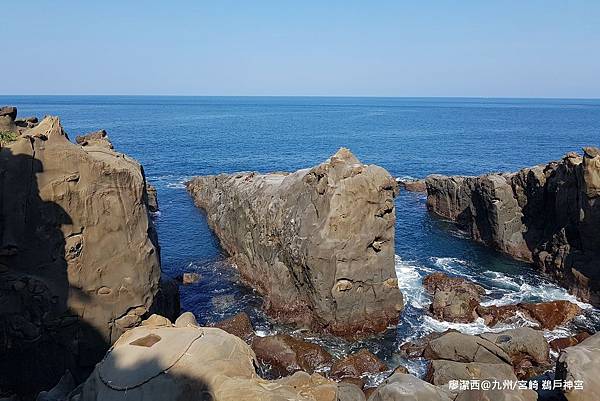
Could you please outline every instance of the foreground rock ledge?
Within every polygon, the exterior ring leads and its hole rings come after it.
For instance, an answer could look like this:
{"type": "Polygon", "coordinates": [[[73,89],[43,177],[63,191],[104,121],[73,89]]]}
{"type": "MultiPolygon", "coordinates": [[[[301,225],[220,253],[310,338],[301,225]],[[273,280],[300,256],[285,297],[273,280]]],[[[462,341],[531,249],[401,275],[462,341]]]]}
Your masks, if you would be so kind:
{"type": "Polygon", "coordinates": [[[197,206],[206,211],[209,224],[240,271],[243,279],[265,297],[265,308],[269,314],[284,323],[293,323],[319,331],[346,337],[358,337],[382,331],[396,323],[403,304],[394,269],[394,233],[395,219],[394,198],[397,192],[396,182],[383,168],[372,165],[363,165],[349,150],[342,148],[332,157],[316,167],[291,173],[258,174],[254,173],[196,177],[186,184],[197,206]]]}
{"type": "Polygon", "coordinates": [[[454,221],[474,239],[484,243],[517,259],[532,262],[543,271],[554,277],[574,294],[596,306],[600,305],[600,216],[600,149],[586,146],[583,157],[572,151],[559,161],[524,169],[512,174],[492,174],[474,177],[432,175],[426,181],[429,209],[441,217],[454,221]]]}

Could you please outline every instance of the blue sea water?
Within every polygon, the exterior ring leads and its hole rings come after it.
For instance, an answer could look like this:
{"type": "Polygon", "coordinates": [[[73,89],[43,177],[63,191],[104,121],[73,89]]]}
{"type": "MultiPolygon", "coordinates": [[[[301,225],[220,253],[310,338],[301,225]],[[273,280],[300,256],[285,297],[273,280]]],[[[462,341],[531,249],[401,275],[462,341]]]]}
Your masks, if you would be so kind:
{"type": "MultiPolygon", "coordinates": [[[[157,186],[161,213],[156,219],[162,251],[163,271],[173,277],[185,271],[198,271],[203,277],[199,283],[181,287],[183,309],[193,311],[201,322],[209,323],[243,310],[249,312],[260,332],[287,329],[272,325],[260,312],[260,298],[237,282],[236,273],[226,262],[216,239],[207,226],[204,214],[195,208],[182,183],[194,175],[241,171],[290,171],[314,165],[326,159],[342,146],[349,147],[362,162],[381,165],[394,176],[420,178],[432,173],[472,175],[495,171],[510,171],[560,158],[566,153],[589,145],[600,146],[600,100],[536,99],[244,97],[0,96],[0,103],[19,107],[19,116],[57,114],[70,137],[102,128],[107,130],[117,150],[133,156],[143,164],[149,182],[157,186]]],[[[396,351],[398,344],[433,330],[444,330],[451,326],[467,332],[477,332],[487,329],[481,324],[451,325],[433,320],[423,313],[428,300],[419,281],[426,273],[441,271],[469,278],[482,284],[488,291],[488,303],[501,304],[556,299],[573,299],[565,291],[541,277],[527,265],[515,262],[465,239],[460,232],[428,215],[423,194],[402,192],[397,200],[396,267],[407,306],[396,332],[358,344],[347,344],[335,339],[313,338],[329,347],[338,356],[365,344],[393,365],[399,361],[396,351]]],[[[588,314],[578,324],[590,328],[599,329],[598,312],[588,308],[588,314]]],[[[550,338],[570,333],[566,328],[546,335],[550,338]]]]}

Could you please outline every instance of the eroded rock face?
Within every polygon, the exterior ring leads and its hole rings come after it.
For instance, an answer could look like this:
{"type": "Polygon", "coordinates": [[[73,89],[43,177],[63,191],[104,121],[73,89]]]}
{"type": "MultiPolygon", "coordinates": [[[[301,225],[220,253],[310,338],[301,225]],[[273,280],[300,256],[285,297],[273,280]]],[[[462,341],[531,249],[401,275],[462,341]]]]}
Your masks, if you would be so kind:
{"type": "Polygon", "coordinates": [[[600,392],[600,366],[598,362],[600,359],[600,332],[580,342],[582,343],[562,350],[557,361],[556,372],[556,379],[570,381],[574,383],[576,381],[582,384],[583,389],[575,389],[563,390],[566,398],[570,401],[585,401],[597,399],[600,392]]]}
{"type": "Polygon", "coordinates": [[[424,278],[423,282],[424,288],[434,297],[430,306],[430,311],[434,317],[441,320],[453,322],[461,322],[465,323],[472,322],[477,319],[478,315],[476,311],[481,299],[481,296],[485,294],[485,289],[482,287],[462,278],[450,277],[442,273],[434,273],[424,278]]]}
{"type": "Polygon", "coordinates": [[[585,147],[583,157],[573,152],[568,154],[560,161],[521,170],[511,174],[492,174],[476,177],[447,176],[433,175],[426,179],[429,209],[443,218],[454,221],[473,238],[515,258],[533,263],[554,278],[574,294],[596,306],[600,305],[600,206],[600,152],[598,148],[585,147]]]}
{"type": "Polygon", "coordinates": [[[70,395],[72,401],[96,401],[125,399],[135,401],[191,400],[230,401],[339,401],[364,400],[359,388],[344,385],[342,391],[337,384],[317,374],[310,375],[305,372],[297,372],[291,376],[271,381],[261,379],[257,376],[254,366],[254,353],[242,339],[216,328],[200,327],[192,325],[161,326],[145,325],[126,332],[115,344],[113,348],[96,368],[79,393],[70,395]]]}
{"type": "Polygon", "coordinates": [[[384,381],[373,393],[369,398],[369,401],[450,401],[454,399],[453,395],[439,387],[435,386],[408,374],[396,373],[384,381]]]}
{"type": "Polygon", "coordinates": [[[388,326],[396,323],[403,304],[394,269],[394,229],[395,219],[394,200],[397,190],[396,181],[381,167],[361,164],[347,149],[341,149],[327,161],[315,167],[289,174],[279,173],[262,175],[254,173],[196,177],[186,185],[197,206],[207,211],[208,222],[241,272],[242,279],[264,295],[266,311],[278,320],[346,337],[357,337],[385,330],[388,326]]]}
{"type": "Polygon", "coordinates": [[[111,344],[126,330],[138,325],[153,305],[155,296],[159,290],[160,262],[154,229],[149,219],[145,199],[145,178],[141,167],[135,160],[111,150],[97,147],[83,147],[70,143],[57,117],[48,117],[30,129],[20,128],[18,140],[0,148],[0,300],[0,388],[9,387],[20,393],[28,393],[51,388],[68,368],[78,380],[89,372],[111,344]]]}

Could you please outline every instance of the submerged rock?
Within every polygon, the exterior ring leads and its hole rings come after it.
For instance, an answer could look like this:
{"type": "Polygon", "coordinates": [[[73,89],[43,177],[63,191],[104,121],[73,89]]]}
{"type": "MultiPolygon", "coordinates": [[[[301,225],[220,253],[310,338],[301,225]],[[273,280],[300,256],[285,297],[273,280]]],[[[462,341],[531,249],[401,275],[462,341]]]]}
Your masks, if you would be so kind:
{"type": "Polygon", "coordinates": [[[160,284],[160,262],[155,230],[148,216],[143,169],[134,159],[108,149],[82,147],[69,141],[57,117],[47,117],[32,129],[21,129],[17,140],[0,148],[0,270],[0,296],[2,306],[0,320],[0,389],[8,388],[22,394],[29,394],[53,387],[68,368],[78,381],[91,371],[112,343],[125,331],[139,324],[153,306],[160,284]]]}
{"type": "Polygon", "coordinates": [[[403,299],[398,287],[394,265],[394,232],[395,220],[394,197],[397,191],[396,181],[383,169],[373,165],[363,165],[348,149],[340,149],[334,156],[318,166],[293,173],[258,174],[254,173],[197,177],[187,183],[187,188],[198,206],[206,211],[209,224],[239,270],[244,281],[262,294],[266,311],[278,320],[345,337],[358,337],[381,331],[397,323],[399,311],[403,309],[403,299]]]}
{"type": "Polygon", "coordinates": [[[358,388],[345,385],[341,386],[317,374],[311,375],[305,372],[297,372],[291,376],[271,381],[261,379],[257,376],[254,366],[254,354],[248,345],[239,338],[216,328],[198,327],[170,327],[162,326],[142,326],[126,332],[116,343],[79,391],[71,395],[71,401],[95,401],[127,399],[133,401],[195,400],[226,401],[362,401],[364,397],[358,388]]]}
{"type": "Polygon", "coordinates": [[[582,157],[575,153],[569,153],[560,161],[521,170],[511,174],[492,174],[476,177],[449,176],[432,175],[426,179],[429,209],[443,218],[454,221],[474,239],[518,259],[534,263],[541,270],[550,275],[574,294],[596,306],[600,306],[600,271],[597,267],[600,263],[600,152],[598,148],[586,147],[582,157]]]}

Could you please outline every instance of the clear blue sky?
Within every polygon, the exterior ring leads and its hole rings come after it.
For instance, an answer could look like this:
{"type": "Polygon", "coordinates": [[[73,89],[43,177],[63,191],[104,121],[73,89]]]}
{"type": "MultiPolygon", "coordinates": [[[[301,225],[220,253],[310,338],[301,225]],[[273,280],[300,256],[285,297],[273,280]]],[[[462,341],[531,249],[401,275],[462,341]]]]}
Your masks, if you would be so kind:
{"type": "Polygon", "coordinates": [[[290,1],[284,0],[262,1],[152,1],[14,0],[3,3],[0,36],[3,42],[0,94],[119,94],[419,96],[600,97],[600,1],[532,1],[398,1],[290,1]]]}

